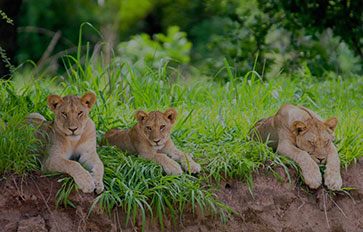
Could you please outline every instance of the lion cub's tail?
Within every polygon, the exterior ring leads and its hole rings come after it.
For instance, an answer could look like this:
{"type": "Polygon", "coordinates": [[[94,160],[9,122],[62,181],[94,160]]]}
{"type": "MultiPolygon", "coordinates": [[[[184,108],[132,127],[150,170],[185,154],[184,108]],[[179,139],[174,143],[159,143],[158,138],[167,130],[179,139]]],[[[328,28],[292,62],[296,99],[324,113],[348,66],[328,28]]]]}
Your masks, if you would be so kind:
{"type": "Polygon", "coordinates": [[[29,114],[26,118],[26,119],[31,120],[37,120],[46,121],[46,119],[41,114],[37,113],[33,113],[29,114]]]}
{"type": "Polygon", "coordinates": [[[41,114],[37,113],[32,113],[27,116],[26,116],[25,120],[26,119],[25,123],[29,125],[31,125],[38,126],[47,121],[41,114]]]}

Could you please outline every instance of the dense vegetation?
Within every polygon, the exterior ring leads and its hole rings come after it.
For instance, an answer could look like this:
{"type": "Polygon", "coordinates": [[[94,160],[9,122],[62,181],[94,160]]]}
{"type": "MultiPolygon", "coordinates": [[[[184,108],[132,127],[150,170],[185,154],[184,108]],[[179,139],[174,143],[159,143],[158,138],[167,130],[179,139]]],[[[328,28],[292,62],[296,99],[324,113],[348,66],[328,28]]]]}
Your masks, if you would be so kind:
{"type": "MultiPolygon", "coordinates": [[[[93,207],[99,207],[108,213],[115,206],[121,207],[133,221],[137,214],[154,216],[163,227],[163,215],[171,215],[175,223],[186,210],[210,211],[224,221],[232,210],[217,200],[213,192],[223,178],[232,178],[247,183],[253,195],[253,173],[259,168],[264,168],[281,180],[273,168],[280,165],[288,172],[288,166],[300,171],[294,162],[273,152],[267,145],[249,140],[249,131],[256,120],[274,114],[284,103],[299,104],[312,109],[325,118],[336,116],[339,122],[336,132],[336,145],[340,155],[342,168],[346,168],[363,156],[363,95],[361,42],[362,8],[351,1],[332,1],[320,3],[316,1],[232,0],[221,1],[203,0],[108,0],[82,0],[56,1],[46,0],[22,0],[19,18],[10,18],[0,9],[1,21],[16,30],[18,50],[15,59],[0,40],[0,60],[10,71],[10,80],[0,80],[0,180],[13,172],[24,177],[42,169],[33,133],[35,128],[23,124],[24,117],[32,112],[39,112],[49,120],[55,118],[45,103],[47,96],[54,93],[64,96],[68,94],[82,95],[90,90],[97,95],[97,101],[89,116],[96,122],[98,143],[107,130],[114,127],[128,128],[135,124],[134,112],[140,109],[147,111],[177,108],[179,115],[173,128],[172,139],[179,148],[194,155],[195,160],[202,165],[202,174],[196,175],[166,176],[159,164],[122,152],[113,147],[101,146],[96,148],[105,166],[105,191],[95,199],[93,207]],[[320,15],[323,11],[326,16],[322,21],[320,15]]],[[[59,205],[74,206],[67,196],[76,187],[71,177],[61,177],[62,186],[57,195],[59,205]]],[[[296,181],[304,187],[301,174],[296,181]]]]}
{"type": "MultiPolygon", "coordinates": [[[[199,72],[213,76],[219,69],[224,67],[224,56],[242,75],[253,68],[255,56],[259,54],[255,69],[265,78],[274,77],[281,72],[292,73],[302,66],[307,65],[312,74],[320,78],[326,78],[327,71],[348,76],[352,73],[362,73],[362,19],[363,11],[359,1],[320,1],[228,0],[219,1],[205,0],[127,0],[123,1],[113,0],[106,1],[100,0],[94,1],[77,0],[63,1],[41,0],[23,0],[21,6],[21,10],[14,26],[18,30],[17,44],[19,49],[15,60],[20,64],[29,59],[34,60],[40,69],[53,73],[63,71],[61,57],[65,54],[75,54],[77,50],[79,24],[86,22],[90,23],[100,32],[98,33],[87,27],[82,36],[90,42],[89,46],[103,51],[106,58],[110,56],[112,47],[116,51],[120,43],[133,47],[133,42],[137,41],[140,49],[150,46],[150,37],[160,41],[159,33],[166,34],[174,26],[186,34],[184,36],[191,44],[174,51],[174,55],[169,53],[168,57],[181,63],[196,66],[199,72]],[[101,45],[104,41],[108,45],[101,45]]],[[[121,59],[132,59],[143,56],[145,49],[137,50],[127,50],[131,58],[121,52],[116,52],[121,59]]],[[[161,46],[153,49],[163,52],[161,46]]],[[[218,75],[219,78],[228,78],[227,75],[218,75]]]]}
{"type": "MultiPolygon", "coordinates": [[[[45,99],[52,92],[60,95],[73,94],[81,95],[89,91],[96,92],[98,99],[89,116],[96,122],[98,142],[107,130],[114,127],[127,128],[135,124],[134,112],[139,109],[148,110],[164,110],[172,106],[178,110],[179,116],[173,130],[172,137],[178,147],[187,152],[192,153],[197,161],[202,164],[203,170],[200,175],[192,176],[186,173],[180,176],[166,176],[160,166],[150,161],[124,153],[115,148],[103,146],[98,148],[98,153],[105,166],[104,182],[106,187],[105,191],[95,199],[94,207],[100,207],[108,213],[113,206],[122,207],[131,219],[138,213],[153,215],[163,225],[162,215],[167,213],[175,219],[187,209],[199,208],[221,216],[222,221],[226,219],[226,212],[232,211],[214,198],[213,190],[222,178],[236,178],[249,184],[253,194],[253,185],[252,172],[263,166],[279,178],[273,170],[274,165],[282,165],[288,173],[286,165],[299,169],[292,161],[273,152],[266,145],[250,141],[248,133],[254,122],[260,118],[271,115],[282,105],[286,103],[301,104],[314,110],[326,118],[334,115],[338,117],[339,123],[336,133],[336,145],[340,154],[342,167],[348,167],[350,163],[357,161],[363,155],[362,134],[363,127],[361,103],[363,99],[363,84],[360,76],[343,77],[334,76],[324,82],[314,79],[307,68],[301,70],[288,79],[281,76],[264,82],[256,71],[252,71],[237,77],[225,59],[225,71],[229,79],[227,83],[193,77],[184,77],[180,71],[165,65],[157,69],[147,69],[141,74],[133,71],[133,67],[126,64],[113,63],[108,67],[93,65],[91,59],[86,58],[83,65],[76,58],[69,56],[64,59],[68,75],[49,78],[36,73],[19,73],[15,75],[14,80],[1,83],[0,102],[1,119],[9,123],[6,131],[1,121],[0,146],[0,172],[5,178],[8,173],[27,175],[40,168],[31,128],[21,124],[24,117],[31,112],[41,112],[49,121],[54,117],[48,108],[45,99]]],[[[72,179],[67,177],[62,179],[63,185],[58,194],[60,204],[73,205],[67,198],[71,189],[75,187],[72,179]]]]}

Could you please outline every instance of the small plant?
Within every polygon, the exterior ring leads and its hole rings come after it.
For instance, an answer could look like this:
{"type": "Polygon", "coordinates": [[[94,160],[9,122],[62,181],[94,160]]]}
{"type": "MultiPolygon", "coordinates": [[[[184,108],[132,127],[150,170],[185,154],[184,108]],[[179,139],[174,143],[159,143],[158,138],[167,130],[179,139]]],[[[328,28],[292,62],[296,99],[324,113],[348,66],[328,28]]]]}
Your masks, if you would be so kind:
{"type": "MultiPolygon", "coordinates": [[[[2,60],[5,64],[5,67],[9,69],[10,73],[13,73],[15,71],[15,67],[11,64],[10,59],[7,55],[5,50],[0,46],[0,56],[2,60]]],[[[13,25],[13,20],[8,17],[2,10],[0,10],[0,14],[2,18],[2,20],[4,20],[9,24],[13,25]]]]}
{"type": "Polygon", "coordinates": [[[15,69],[15,67],[11,64],[10,59],[7,55],[5,50],[0,46],[0,56],[3,62],[5,63],[5,67],[9,69],[10,73],[14,73],[15,69]]]}
{"type": "Polygon", "coordinates": [[[3,20],[4,20],[9,24],[13,25],[13,20],[8,17],[5,13],[5,11],[4,13],[1,9],[0,11],[0,14],[3,20]]]}
{"type": "Polygon", "coordinates": [[[57,200],[56,203],[56,205],[57,209],[59,205],[64,205],[62,206],[66,207],[69,205],[74,208],[76,208],[76,207],[68,198],[74,188],[78,193],[78,189],[72,177],[65,177],[57,181],[62,183],[61,187],[58,191],[56,195],[57,200]]]}

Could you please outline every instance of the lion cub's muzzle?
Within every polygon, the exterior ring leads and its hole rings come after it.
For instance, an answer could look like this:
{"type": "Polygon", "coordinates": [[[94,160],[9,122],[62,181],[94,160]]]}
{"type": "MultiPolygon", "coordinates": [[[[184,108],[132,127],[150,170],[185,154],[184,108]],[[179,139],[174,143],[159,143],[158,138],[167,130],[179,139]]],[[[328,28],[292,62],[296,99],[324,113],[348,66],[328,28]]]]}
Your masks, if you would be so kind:
{"type": "Polygon", "coordinates": [[[155,148],[159,149],[165,145],[165,141],[161,139],[152,139],[150,142],[151,146],[155,148]]]}
{"type": "Polygon", "coordinates": [[[322,157],[318,155],[314,152],[309,152],[310,155],[314,161],[318,164],[325,164],[326,162],[326,158],[324,157],[322,157]]]}
{"type": "Polygon", "coordinates": [[[66,135],[68,136],[77,136],[79,135],[79,131],[80,131],[79,127],[74,126],[72,127],[68,127],[68,131],[71,132],[66,135]]]}

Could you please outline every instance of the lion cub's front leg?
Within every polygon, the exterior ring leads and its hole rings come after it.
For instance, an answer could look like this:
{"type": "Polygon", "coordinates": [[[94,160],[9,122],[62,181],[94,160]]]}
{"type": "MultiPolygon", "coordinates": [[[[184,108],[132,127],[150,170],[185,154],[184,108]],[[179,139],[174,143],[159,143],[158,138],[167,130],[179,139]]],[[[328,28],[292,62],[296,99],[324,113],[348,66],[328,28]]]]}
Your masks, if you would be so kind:
{"type": "Polygon", "coordinates": [[[80,163],[85,164],[87,168],[91,169],[91,176],[94,183],[96,192],[97,194],[101,193],[104,189],[103,179],[104,167],[102,162],[99,158],[96,152],[97,151],[95,151],[87,153],[83,153],[80,158],[80,163]]]}
{"type": "Polygon", "coordinates": [[[91,175],[94,183],[95,185],[96,192],[97,194],[101,193],[104,189],[103,181],[104,167],[104,166],[97,153],[96,148],[96,141],[94,140],[90,140],[92,141],[87,141],[84,143],[78,146],[75,152],[75,153],[80,154],[79,162],[84,165],[91,171],[91,175]]]}
{"type": "Polygon", "coordinates": [[[277,149],[277,153],[278,153],[292,159],[293,160],[298,164],[302,171],[305,182],[309,187],[313,189],[317,189],[322,183],[322,179],[319,167],[318,166],[314,160],[312,159],[308,153],[299,149],[289,142],[290,141],[284,140],[286,141],[279,141],[279,143],[277,149]]]}
{"type": "Polygon", "coordinates": [[[189,169],[191,173],[199,173],[201,170],[201,166],[193,160],[190,154],[184,154],[182,151],[178,150],[172,142],[169,142],[162,150],[162,152],[164,152],[170,155],[171,155],[172,159],[177,160],[175,161],[180,161],[184,170],[189,171],[189,169]]]}
{"type": "Polygon", "coordinates": [[[328,155],[327,160],[327,162],[324,177],[324,182],[327,187],[332,190],[337,190],[341,188],[342,186],[342,179],[340,173],[340,160],[337,152],[334,146],[334,151],[328,155]]]}
{"type": "Polygon", "coordinates": [[[63,157],[63,154],[55,152],[49,152],[49,158],[44,162],[44,166],[42,167],[47,171],[53,171],[65,173],[71,176],[75,181],[79,189],[86,193],[89,193],[94,191],[95,187],[95,185],[92,177],[89,172],[84,169],[81,165],[81,164],[75,161],[71,160],[69,160],[63,157]]]}
{"type": "Polygon", "coordinates": [[[165,172],[169,175],[180,175],[182,174],[182,170],[179,164],[175,161],[171,159],[166,155],[161,153],[153,153],[152,151],[148,152],[147,152],[143,151],[145,152],[140,152],[140,155],[145,158],[156,162],[162,166],[165,172]]]}

